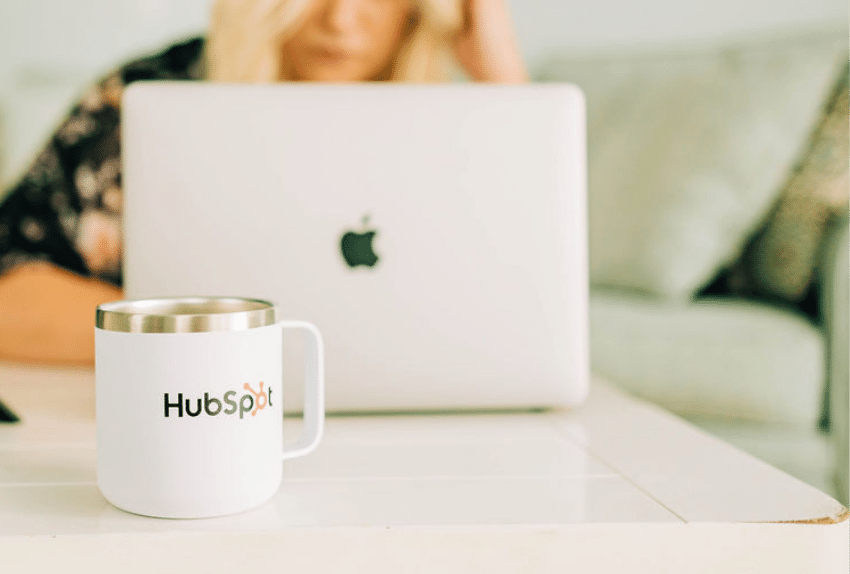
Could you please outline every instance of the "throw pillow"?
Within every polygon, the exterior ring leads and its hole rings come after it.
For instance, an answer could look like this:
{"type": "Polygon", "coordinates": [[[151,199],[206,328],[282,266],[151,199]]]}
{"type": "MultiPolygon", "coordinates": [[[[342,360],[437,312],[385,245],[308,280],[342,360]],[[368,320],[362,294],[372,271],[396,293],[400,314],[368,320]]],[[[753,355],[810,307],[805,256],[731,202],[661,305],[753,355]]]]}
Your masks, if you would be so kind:
{"type": "Polygon", "coordinates": [[[681,300],[687,300],[721,268],[738,259],[747,241],[769,211],[793,162],[816,120],[824,98],[833,81],[838,59],[847,60],[846,33],[811,35],[721,47],[680,49],[648,54],[630,53],[558,58],[545,67],[541,80],[574,82],[585,91],[588,109],[588,142],[590,277],[593,286],[623,288],[681,300]]]}
{"type": "Polygon", "coordinates": [[[813,278],[823,236],[829,221],[838,215],[846,213],[848,205],[848,156],[850,152],[850,138],[847,131],[850,124],[849,78],[850,66],[845,65],[805,150],[787,181],[779,200],[765,226],[751,241],[742,258],[729,272],[729,289],[738,294],[761,294],[780,297],[796,303],[805,295],[813,278]]]}

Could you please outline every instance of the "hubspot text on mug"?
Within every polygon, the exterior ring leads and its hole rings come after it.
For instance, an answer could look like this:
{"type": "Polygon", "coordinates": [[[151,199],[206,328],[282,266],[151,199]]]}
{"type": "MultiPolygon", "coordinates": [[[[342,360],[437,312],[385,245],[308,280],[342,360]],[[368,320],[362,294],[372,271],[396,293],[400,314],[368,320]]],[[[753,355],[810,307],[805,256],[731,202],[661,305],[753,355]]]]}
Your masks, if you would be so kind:
{"type": "Polygon", "coordinates": [[[315,449],[322,437],[324,421],[324,355],[322,338],[315,325],[302,321],[276,321],[274,304],[254,299],[193,297],[111,302],[98,307],[96,317],[96,397],[98,486],[106,499],[118,508],[137,514],[167,518],[199,518],[231,514],[257,507],[271,498],[280,486],[283,459],[305,455],[315,449]],[[282,343],[284,329],[298,329],[305,334],[305,395],[303,435],[293,448],[283,451],[282,343]]]}

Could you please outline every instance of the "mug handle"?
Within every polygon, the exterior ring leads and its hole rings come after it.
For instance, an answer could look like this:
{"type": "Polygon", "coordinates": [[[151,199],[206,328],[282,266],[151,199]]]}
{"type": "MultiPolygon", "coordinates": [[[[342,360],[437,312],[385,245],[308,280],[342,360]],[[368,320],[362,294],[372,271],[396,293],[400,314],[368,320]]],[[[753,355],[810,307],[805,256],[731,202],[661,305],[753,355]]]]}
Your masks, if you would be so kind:
{"type": "Polygon", "coordinates": [[[300,457],[313,451],[318,445],[323,435],[325,410],[324,403],[325,394],[324,385],[324,346],[322,337],[316,326],[309,322],[292,320],[286,320],[276,322],[283,330],[290,329],[300,330],[305,334],[304,404],[303,425],[302,436],[293,446],[282,453],[283,460],[300,457]]]}

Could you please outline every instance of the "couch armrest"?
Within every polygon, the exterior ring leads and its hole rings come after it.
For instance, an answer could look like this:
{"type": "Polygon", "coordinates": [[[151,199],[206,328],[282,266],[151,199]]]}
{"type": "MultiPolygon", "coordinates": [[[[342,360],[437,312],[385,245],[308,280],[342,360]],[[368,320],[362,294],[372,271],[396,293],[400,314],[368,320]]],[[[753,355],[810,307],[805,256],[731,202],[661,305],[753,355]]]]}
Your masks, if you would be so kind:
{"type": "Polygon", "coordinates": [[[850,319],[850,294],[848,290],[848,240],[848,221],[846,215],[831,225],[825,241],[820,264],[820,277],[823,290],[823,306],[827,339],[827,359],[831,431],[836,463],[835,476],[837,492],[845,506],[850,499],[848,488],[850,468],[850,437],[850,419],[847,414],[850,409],[850,341],[848,337],[848,323],[850,319]]]}

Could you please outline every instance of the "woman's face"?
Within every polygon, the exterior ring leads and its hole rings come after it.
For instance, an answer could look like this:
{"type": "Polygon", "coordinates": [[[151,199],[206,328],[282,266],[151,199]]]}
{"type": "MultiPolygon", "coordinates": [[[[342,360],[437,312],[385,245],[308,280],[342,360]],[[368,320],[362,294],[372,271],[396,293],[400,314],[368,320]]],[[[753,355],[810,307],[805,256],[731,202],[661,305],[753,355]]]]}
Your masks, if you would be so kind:
{"type": "Polygon", "coordinates": [[[346,82],[379,79],[386,74],[406,32],[413,9],[412,0],[315,0],[308,10],[300,27],[283,45],[284,60],[291,67],[290,74],[297,80],[333,82],[346,82]]]}

